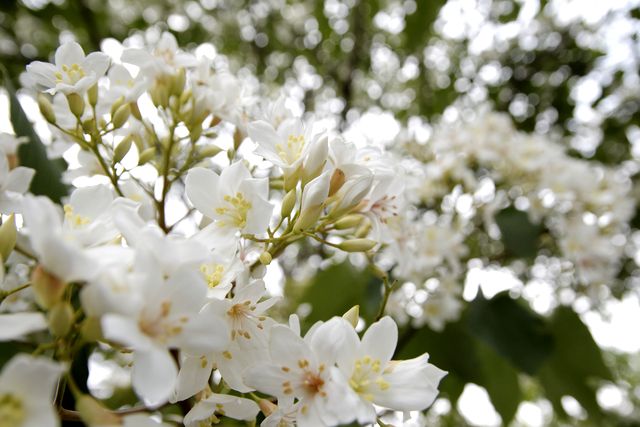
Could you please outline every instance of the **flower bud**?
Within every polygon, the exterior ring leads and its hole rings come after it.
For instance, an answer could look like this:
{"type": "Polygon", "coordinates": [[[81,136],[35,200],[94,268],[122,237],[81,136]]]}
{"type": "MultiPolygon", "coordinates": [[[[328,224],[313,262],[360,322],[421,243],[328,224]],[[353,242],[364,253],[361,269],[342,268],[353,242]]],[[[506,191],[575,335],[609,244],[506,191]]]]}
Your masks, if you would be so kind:
{"type": "Polygon", "coordinates": [[[112,117],[112,122],[115,128],[117,129],[121,127],[125,124],[129,117],[131,112],[130,105],[128,104],[124,104],[117,109],[112,117]]]}
{"type": "Polygon", "coordinates": [[[130,151],[132,143],[132,137],[128,136],[121,141],[116,147],[114,151],[113,162],[114,164],[120,162],[126,155],[130,151]]]}
{"type": "Polygon", "coordinates": [[[350,229],[356,227],[361,223],[363,218],[362,215],[355,214],[351,214],[343,217],[334,223],[335,229],[340,230],[350,229]]]}
{"type": "Polygon", "coordinates": [[[89,104],[94,107],[96,106],[98,99],[98,87],[97,83],[96,83],[89,88],[87,92],[87,96],[89,104]]]}
{"type": "Polygon", "coordinates": [[[199,148],[197,157],[200,160],[216,156],[216,155],[222,151],[222,149],[221,148],[217,146],[212,144],[213,145],[209,145],[199,148]]]}
{"type": "Polygon", "coordinates": [[[369,239],[365,239],[359,238],[361,239],[353,239],[344,241],[337,245],[341,249],[347,252],[365,252],[373,248],[377,243],[376,241],[369,239]]]}
{"type": "Polygon", "coordinates": [[[0,226],[0,255],[3,260],[7,260],[9,256],[13,250],[15,246],[17,238],[17,231],[16,227],[14,214],[11,214],[7,220],[0,226]]]}
{"type": "Polygon", "coordinates": [[[298,218],[295,223],[294,227],[294,231],[299,232],[305,231],[311,228],[317,221],[321,214],[323,209],[323,205],[317,205],[304,210],[298,218]]]}
{"type": "Polygon", "coordinates": [[[39,94],[37,98],[38,106],[40,111],[43,116],[49,123],[54,124],[56,123],[56,119],[54,110],[52,105],[48,98],[44,94],[39,94]]]}
{"type": "Polygon", "coordinates": [[[296,200],[296,191],[297,190],[293,189],[287,193],[283,199],[281,207],[281,217],[284,218],[289,217],[292,211],[295,206],[296,200]]]}
{"type": "Polygon", "coordinates": [[[265,266],[270,264],[272,260],[272,256],[269,252],[265,251],[260,254],[259,259],[261,263],[261,264],[265,265],[265,266]]]}
{"type": "Polygon", "coordinates": [[[49,329],[55,337],[63,337],[67,335],[71,329],[74,319],[73,307],[67,301],[60,301],[51,308],[47,316],[49,329]]]}
{"type": "Polygon", "coordinates": [[[171,81],[171,94],[178,96],[182,93],[186,82],[186,72],[185,68],[179,68],[177,73],[173,77],[171,81]]]}
{"type": "Polygon", "coordinates": [[[151,160],[155,157],[156,151],[155,147],[149,147],[140,153],[139,158],[138,164],[141,165],[145,164],[151,160]]]}
{"type": "Polygon", "coordinates": [[[238,128],[237,127],[234,133],[234,150],[236,150],[237,151],[239,147],[244,140],[245,136],[242,131],[238,128]]]}
{"type": "Polygon", "coordinates": [[[79,94],[75,93],[71,93],[66,95],[70,110],[76,117],[80,118],[84,111],[85,106],[85,102],[83,98],[79,94]]]}
{"type": "Polygon", "coordinates": [[[278,406],[273,403],[265,399],[261,399],[258,403],[259,407],[263,414],[267,417],[277,410],[278,406]]]}
{"type": "Polygon", "coordinates": [[[130,105],[131,113],[137,120],[142,121],[142,117],[137,102],[134,101],[129,104],[130,105]]]}
{"type": "Polygon", "coordinates": [[[111,117],[113,117],[118,109],[124,104],[125,100],[123,96],[122,96],[115,100],[111,107],[110,112],[111,117]]]}
{"type": "Polygon", "coordinates": [[[192,99],[192,96],[193,94],[191,89],[188,89],[180,94],[180,98],[179,99],[180,104],[183,105],[185,104],[192,99]]]}
{"type": "Polygon", "coordinates": [[[80,332],[83,339],[87,342],[95,342],[103,339],[102,329],[100,319],[101,318],[91,316],[84,319],[80,328],[80,332]]]}
{"type": "Polygon", "coordinates": [[[333,196],[345,183],[345,173],[341,169],[337,168],[334,171],[331,177],[329,191],[329,196],[333,196]]]}
{"type": "Polygon", "coordinates": [[[90,426],[116,426],[121,425],[121,420],[117,415],[110,411],[102,405],[95,399],[88,395],[84,394],[76,398],[76,410],[79,412],[80,416],[85,423],[90,426]]]}
{"type": "Polygon", "coordinates": [[[345,313],[344,313],[342,317],[350,323],[354,328],[357,326],[359,319],[359,305],[355,305],[345,313]]]}
{"type": "Polygon", "coordinates": [[[328,153],[328,141],[327,136],[319,140],[314,141],[307,156],[303,164],[303,185],[321,174],[327,159],[328,153]]]}
{"type": "Polygon", "coordinates": [[[66,288],[66,284],[56,277],[48,272],[39,264],[33,271],[31,277],[32,287],[37,304],[41,307],[45,309],[52,307],[56,303],[61,300],[66,288]]]}
{"type": "Polygon", "coordinates": [[[285,173],[284,178],[284,188],[287,192],[295,188],[297,184],[300,179],[301,172],[301,168],[299,166],[297,169],[292,172],[288,173],[285,173]]]}
{"type": "Polygon", "coordinates": [[[190,129],[190,141],[195,142],[201,137],[203,130],[202,126],[199,124],[197,125],[196,125],[190,129]]]}
{"type": "Polygon", "coordinates": [[[357,229],[357,230],[354,236],[358,238],[362,238],[366,237],[369,233],[372,227],[371,221],[367,220],[357,229]]]}

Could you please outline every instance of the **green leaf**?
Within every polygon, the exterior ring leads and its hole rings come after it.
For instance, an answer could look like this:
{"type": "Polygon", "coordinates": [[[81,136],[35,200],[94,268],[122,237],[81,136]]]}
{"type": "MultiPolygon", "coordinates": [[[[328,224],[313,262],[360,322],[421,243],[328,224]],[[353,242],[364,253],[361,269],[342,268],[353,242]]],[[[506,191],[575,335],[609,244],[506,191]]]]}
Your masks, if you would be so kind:
{"type": "Polygon", "coordinates": [[[409,359],[429,352],[429,362],[450,373],[441,381],[439,389],[449,397],[454,404],[463,390],[465,384],[471,382],[478,384],[482,383],[481,361],[476,353],[476,342],[466,329],[463,321],[447,324],[443,331],[437,332],[425,327],[418,330],[411,329],[403,334],[399,341],[396,359],[409,359]]]}
{"type": "Polygon", "coordinates": [[[343,314],[353,306],[361,303],[361,315],[371,321],[372,306],[370,302],[372,297],[367,297],[367,294],[372,292],[372,287],[379,294],[381,285],[369,270],[361,270],[357,269],[349,263],[345,263],[334,265],[318,273],[314,278],[301,297],[300,302],[312,304],[311,314],[305,319],[306,327],[319,320],[326,320],[334,316],[343,314]]]}
{"type": "Polygon", "coordinates": [[[407,51],[412,52],[425,47],[428,39],[432,31],[432,26],[438,15],[441,8],[446,2],[446,0],[432,0],[428,1],[416,1],[416,9],[414,13],[406,17],[406,24],[404,33],[405,37],[405,44],[407,51]]]}
{"type": "Polygon", "coordinates": [[[538,251],[539,238],[543,230],[543,226],[539,224],[532,224],[526,212],[519,211],[513,207],[510,207],[498,212],[495,218],[497,224],[500,229],[507,254],[511,256],[522,258],[530,258],[535,256],[538,251]]]}
{"type": "Polygon", "coordinates": [[[35,175],[31,184],[30,191],[34,194],[47,196],[56,203],[60,203],[61,198],[67,194],[67,187],[62,182],[62,171],[66,169],[66,163],[62,159],[54,161],[48,159],[46,149],[37,135],[20,104],[13,86],[6,72],[3,68],[4,78],[4,83],[9,95],[11,121],[16,135],[28,138],[28,142],[19,146],[18,153],[21,165],[35,169],[35,175]]]}
{"type": "Polygon", "coordinates": [[[506,360],[497,353],[490,347],[478,341],[477,345],[478,355],[481,363],[483,378],[481,384],[487,391],[494,407],[500,415],[502,419],[503,425],[509,425],[516,413],[519,405],[522,399],[522,392],[518,380],[518,371],[506,360]]]}
{"type": "Polygon", "coordinates": [[[604,362],[601,351],[593,339],[588,329],[582,322],[576,313],[570,307],[558,307],[552,316],[550,325],[556,343],[554,352],[542,369],[539,376],[542,385],[557,412],[564,414],[560,399],[566,395],[571,395],[584,407],[591,417],[602,417],[602,411],[597,402],[595,394],[595,383],[602,380],[612,381],[613,377],[609,369],[604,362]]]}
{"type": "Polygon", "coordinates": [[[527,307],[525,302],[514,300],[506,292],[498,294],[488,301],[481,293],[469,306],[466,319],[471,333],[480,340],[488,345],[518,368],[527,373],[534,375],[549,356],[553,348],[553,339],[543,318],[534,313],[527,307]]]}

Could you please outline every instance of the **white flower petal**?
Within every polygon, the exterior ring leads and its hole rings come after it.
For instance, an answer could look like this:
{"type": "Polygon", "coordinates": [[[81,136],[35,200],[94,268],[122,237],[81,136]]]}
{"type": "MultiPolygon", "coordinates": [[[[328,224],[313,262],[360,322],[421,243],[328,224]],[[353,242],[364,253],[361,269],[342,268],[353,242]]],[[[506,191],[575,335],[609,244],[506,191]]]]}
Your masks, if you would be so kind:
{"type": "Polygon", "coordinates": [[[132,374],[132,384],[135,392],[144,399],[149,406],[154,406],[159,405],[168,401],[172,394],[174,389],[178,372],[176,364],[168,351],[162,349],[154,348],[147,351],[136,351],[134,354],[134,362],[132,374]]]}
{"type": "Polygon", "coordinates": [[[43,313],[30,313],[22,312],[24,313],[2,314],[0,316],[0,341],[7,341],[17,339],[29,333],[45,329],[47,328],[47,323],[43,313]]]}

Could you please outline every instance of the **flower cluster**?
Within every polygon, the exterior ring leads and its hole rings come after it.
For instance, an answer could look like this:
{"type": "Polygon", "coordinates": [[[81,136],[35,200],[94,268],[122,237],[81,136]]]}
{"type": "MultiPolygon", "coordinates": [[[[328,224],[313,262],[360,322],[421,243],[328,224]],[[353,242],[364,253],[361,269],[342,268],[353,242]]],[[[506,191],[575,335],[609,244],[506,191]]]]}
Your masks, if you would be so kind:
{"type": "Polygon", "coordinates": [[[392,296],[387,311],[404,324],[410,321],[415,325],[429,324],[433,329],[441,330],[446,322],[458,319],[463,306],[461,296],[469,261],[482,257],[480,263],[490,264],[506,254],[496,244],[503,234],[496,220],[500,212],[508,208],[522,212],[531,224],[537,224],[543,231],[539,244],[549,253],[568,263],[572,277],[571,284],[598,304],[599,287],[608,286],[614,281],[625,255],[625,248],[630,240],[629,224],[635,211],[630,175],[633,171],[623,165],[616,169],[571,156],[562,144],[539,135],[517,131],[506,114],[483,113],[471,121],[454,124],[444,123],[435,129],[427,142],[418,144],[408,133],[402,136],[404,148],[412,154],[406,169],[411,171],[406,180],[410,214],[404,215],[389,228],[393,237],[385,252],[386,260],[394,265],[393,275],[404,282],[392,296]],[[474,252],[469,249],[484,243],[482,250],[474,252]]]}
{"type": "Polygon", "coordinates": [[[7,419],[12,426],[58,425],[51,392],[58,383],[56,403],[62,416],[75,415],[90,425],[172,425],[175,420],[189,426],[208,426],[224,417],[253,421],[262,411],[265,426],[315,426],[375,422],[381,408],[402,411],[424,410],[434,401],[443,371],[428,363],[427,354],[405,361],[392,360],[398,338],[396,323],[386,316],[369,325],[361,339],[356,332],[357,311],[316,324],[302,336],[296,315],[286,325],[269,316],[269,309],[279,301],[267,292],[263,279],[266,267],[292,243],[310,239],[340,252],[366,254],[372,260],[374,250],[389,241],[401,201],[402,186],[392,156],[377,149],[359,147],[293,114],[281,99],[269,104],[260,103],[249,80],[230,72],[223,57],[203,57],[179,49],[173,36],[167,33],[141,47],[125,49],[118,61],[98,52],[87,55],[74,41],[58,47],[54,64],[35,62],[29,65],[24,80],[37,92],[38,106],[53,132],[52,152],[63,153],[73,166],[65,174],[66,181],[76,186],[61,208],[44,196],[24,195],[34,171],[11,166],[11,147],[0,157],[2,177],[2,214],[20,214],[22,221],[6,220],[0,231],[1,250],[9,272],[4,279],[0,320],[0,340],[25,340],[40,357],[18,356],[6,365],[0,380],[0,426],[7,419]],[[67,368],[86,345],[98,352],[117,352],[130,361],[131,386],[144,405],[137,411],[111,411],[81,389],[67,368]],[[183,419],[162,419],[156,409],[182,401],[183,419]],[[77,407],[60,409],[64,384],[75,399],[77,407]],[[31,389],[36,375],[40,382],[36,393],[31,389]]]}

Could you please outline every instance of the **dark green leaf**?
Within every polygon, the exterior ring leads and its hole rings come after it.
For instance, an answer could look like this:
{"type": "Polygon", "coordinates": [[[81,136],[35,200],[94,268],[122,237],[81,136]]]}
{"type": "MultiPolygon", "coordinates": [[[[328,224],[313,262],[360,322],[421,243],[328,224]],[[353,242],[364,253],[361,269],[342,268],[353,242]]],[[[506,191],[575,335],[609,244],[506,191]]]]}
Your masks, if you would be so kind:
{"type": "Polygon", "coordinates": [[[548,397],[556,410],[560,413],[564,413],[561,403],[561,398],[566,395],[571,395],[586,409],[590,416],[596,417],[602,414],[595,396],[595,382],[602,380],[613,380],[612,375],[609,369],[605,364],[600,349],[594,341],[589,331],[574,311],[567,307],[559,307],[552,316],[550,326],[556,343],[554,352],[540,372],[540,379],[548,397]]]}
{"type": "MultiPolygon", "coordinates": [[[[310,314],[305,320],[307,326],[319,320],[326,320],[336,315],[341,315],[355,305],[363,303],[366,299],[367,289],[377,285],[378,292],[381,286],[369,270],[358,270],[349,263],[342,263],[330,267],[319,272],[314,278],[304,293],[300,301],[312,304],[312,310],[310,314]]],[[[366,314],[366,310],[361,307],[361,314],[366,314]]]]}
{"type": "Polygon", "coordinates": [[[20,104],[13,86],[6,72],[4,72],[4,82],[9,95],[11,121],[16,135],[28,138],[28,142],[20,146],[18,153],[21,165],[35,169],[35,175],[31,184],[30,191],[35,194],[40,195],[45,195],[55,202],[59,203],[62,197],[67,194],[67,189],[66,185],[62,183],[62,171],[67,167],[63,160],[57,161],[52,161],[48,159],[46,149],[37,135],[20,104]]]}
{"type": "Polygon", "coordinates": [[[477,345],[478,354],[481,364],[483,375],[483,380],[481,384],[487,391],[494,407],[501,417],[504,425],[508,425],[513,419],[515,415],[522,398],[522,392],[518,380],[518,372],[510,363],[498,354],[490,347],[480,342],[477,345]]]}
{"type": "Polygon", "coordinates": [[[529,258],[537,255],[539,239],[543,229],[541,225],[531,223],[526,212],[519,211],[511,206],[499,212],[495,218],[496,222],[500,229],[502,236],[502,240],[508,255],[523,258],[529,258]]]}
{"type": "Polygon", "coordinates": [[[506,293],[502,293],[489,300],[485,299],[481,294],[469,305],[467,319],[469,329],[473,335],[490,346],[512,363],[516,367],[532,375],[536,373],[542,364],[552,351],[553,345],[553,340],[543,319],[534,313],[521,301],[514,300],[506,293]]]}

